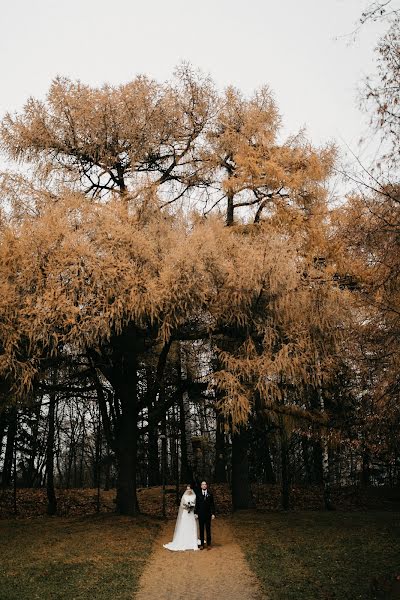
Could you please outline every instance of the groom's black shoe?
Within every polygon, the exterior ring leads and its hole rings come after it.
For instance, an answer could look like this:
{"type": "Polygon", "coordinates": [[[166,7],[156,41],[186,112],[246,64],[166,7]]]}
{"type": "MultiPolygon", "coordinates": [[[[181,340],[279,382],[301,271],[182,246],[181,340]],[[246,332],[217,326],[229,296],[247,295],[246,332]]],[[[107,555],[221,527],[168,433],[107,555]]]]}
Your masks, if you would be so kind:
{"type": "Polygon", "coordinates": [[[204,550],[204,545],[200,545],[199,548],[200,550],[204,550]]]}

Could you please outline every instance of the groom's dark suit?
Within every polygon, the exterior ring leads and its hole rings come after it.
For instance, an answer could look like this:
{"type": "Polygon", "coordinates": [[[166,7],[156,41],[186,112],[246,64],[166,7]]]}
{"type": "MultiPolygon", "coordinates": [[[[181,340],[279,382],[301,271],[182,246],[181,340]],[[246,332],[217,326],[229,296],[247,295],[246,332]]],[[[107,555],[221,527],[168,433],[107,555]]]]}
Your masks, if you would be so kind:
{"type": "Polygon", "coordinates": [[[201,489],[196,492],[196,503],[195,512],[198,516],[200,535],[200,540],[201,546],[204,546],[204,529],[206,529],[207,542],[207,546],[211,546],[211,521],[212,515],[215,515],[215,507],[213,495],[207,488],[205,496],[202,489],[201,489]]]}

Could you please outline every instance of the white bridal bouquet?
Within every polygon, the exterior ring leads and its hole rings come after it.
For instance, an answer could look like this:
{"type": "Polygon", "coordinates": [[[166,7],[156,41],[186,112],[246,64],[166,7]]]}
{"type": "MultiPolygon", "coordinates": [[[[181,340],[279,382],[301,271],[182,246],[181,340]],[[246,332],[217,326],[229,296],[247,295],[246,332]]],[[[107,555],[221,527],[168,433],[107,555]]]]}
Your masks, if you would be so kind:
{"type": "Polygon", "coordinates": [[[183,504],[183,506],[187,511],[189,514],[193,509],[194,511],[195,503],[193,501],[189,500],[183,504]]]}

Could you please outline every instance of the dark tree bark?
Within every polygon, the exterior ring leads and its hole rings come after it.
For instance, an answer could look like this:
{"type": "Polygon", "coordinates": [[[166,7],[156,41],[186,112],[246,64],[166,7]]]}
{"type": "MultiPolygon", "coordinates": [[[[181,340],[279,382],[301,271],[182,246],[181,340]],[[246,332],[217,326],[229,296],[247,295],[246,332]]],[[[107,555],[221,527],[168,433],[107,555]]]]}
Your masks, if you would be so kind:
{"type": "Polygon", "coordinates": [[[274,484],[276,483],[276,476],[274,471],[272,462],[271,457],[271,451],[269,442],[266,436],[264,446],[264,475],[265,483],[269,483],[274,484]]]}
{"type": "Polygon", "coordinates": [[[161,481],[160,472],[160,464],[158,444],[158,426],[150,425],[148,432],[148,482],[150,486],[156,486],[160,485],[161,481]]]}
{"type": "MultiPolygon", "coordinates": [[[[139,329],[133,324],[127,327],[119,334],[113,336],[107,346],[102,349],[99,353],[93,350],[87,350],[94,368],[98,368],[111,385],[114,392],[112,406],[110,403],[110,413],[114,424],[113,433],[107,425],[108,417],[105,413],[100,392],[100,398],[103,422],[106,438],[110,446],[114,449],[117,471],[117,486],[116,509],[120,514],[131,515],[137,515],[139,510],[136,491],[137,487],[138,461],[137,457],[139,434],[144,432],[142,427],[139,433],[138,421],[140,411],[149,406],[149,399],[157,399],[171,341],[165,343],[159,355],[154,383],[148,391],[146,397],[140,399],[138,393],[138,380],[139,358],[145,351],[150,338],[149,331],[139,329]]],[[[159,412],[161,417],[164,411],[164,402],[160,399],[154,412],[159,412]]],[[[154,423],[156,416],[152,413],[148,419],[154,423]]]]}
{"type": "Polygon", "coordinates": [[[31,444],[29,454],[27,470],[27,483],[29,487],[34,487],[37,483],[37,473],[35,467],[35,462],[37,455],[39,442],[38,437],[39,426],[40,420],[40,415],[42,402],[42,398],[40,398],[40,401],[33,411],[32,433],[31,438],[31,444]]]}
{"type": "Polygon", "coordinates": [[[228,193],[227,196],[227,202],[226,221],[226,225],[231,227],[234,223],[234,196],[232,193],[228,193]]]}
{"type": "Polygon", "coordinates": [[[0,414],[0,455],[2,454],[3,446],[3,440],[5,436],[6,426],[7,428],[6,417],[6,412],[3,408],[3,410],[0,414]]]}
{"type": "Polygon", "coordinates": [[[193,479],[193,467],[189,464],[187,448],[187,442],[185,426],[185,416],[183,400],[182,394],[181,393],[179,399],[180,421],[180,435],[181,457],[181,474],[180,479],[184,482],[191,482],[193,479]]]}
{"type": "Polygon", "coordinates": [[[55,515],[57,511],[57,501],[54,486],[54,450],[55,428],[55,413],[57,398],[54,392],[49,395],[48,429],[46,456],[46,477],[47,497],[48,501],[47,510],[47,515],[55,515]]]}
{"type": "Polygon", "coordinates": [[[232,502],[234,510],[246,509],[254,507],[254,502],[252,496],[250,484],[249,473],[248,446],[248,437],[246,429],[242,427],[239,432],[232,435],[232,502]]]}
{"type": "Polygon", "coordinates": [[[226,483],[226,459],[225,436],[223,428],[224,419],[220,412],[216,410],[216,434],[215,457],[215,472],[214,479],[215,483],[226,483]]]}
{"type": "Polygon", "coordinates": [[[321,445],[319,441],[315,441],[313,444],[313,482],[319,485],[323,485],[323,474],[322,459],[323,461],[322,453],[322,449],[321,445]]]}
{"type": "Polygon", "coordinates": [[[138,432],[137,426],[138,416],[137,391],[137,366],[135,358],[132,357],[131,364],[124,369],[120,370],[118,383],[115,382],[121,405],[121,414],[117,424],[116,449],[116,456],[118,469],[116,506],[117,511],[121,514],[134,516],[139,513],[136,488],[137,454],[138,432]]]}
{"type": "Polygon", "coordinates": [[[371,477],[370,462],[370,454],[367,448],[364,448],[362,455],[362,468],[361,481],[363,486],[369,486],[370,484],[371,477]]]}
{"type": "Polygon", "coordinates": [[[13,453],[16,434],[17,422],[17,410],[15,406],[10,406],[8,413],[8,420],[7,439],[5,452],[5,456],[3,465],[2,478],[2,487],[5,488],[11,486],[13,467],[13,453]]]}
{"type": "MultiPolygon", "coordinates": [[[[148,458],[147,473],[148,485],[153,486],[157,486],[161,484],[160,465],[158,442],[158,437],[159,431],[158,426],[158,422],[154,421],[149,422],[148,431],[148,443],[147,447],[148,451],[148,458]]],[[[151,414],[155,407],[155,400],[153,392],[154,391],[154,381],[153,383],[154,376],[150,367],[146,368],[147,389],[149,393],[147,394],[148,398],[148,413],[151,414]]]]}
{"type": "Polygon", "coordinates": [[[93,368],[98,368],[109,382],[114,392],[112,406],[110,405],[115,429],[111,431],[108,414],[104,400],[104,394],[101,390],[101,386],[97,385],[97,391],[105,434],[108,444],[114,448],[117,471],[117,478],[116,511],[121,514],[135,516],[139,511],[136,492],[137,486],[136,480],[137,468],[138,428],[139,402],[138,397],[138,366],[139,354],[144,348],[144,340],[142,332],[132,326],[126,328],[121,334],[113,336],[108,345],[99,353],[92,351],[88,351],[93,368]]]}
{"type": "Polygon", "coordinates": [[[310,485],[313,481],[313,477],[312,468],[310,462],[310,446],[309,442],[306,438],[302,437],[301,442],[302,457],[304,466],[305,478],[305,482],[310,485]]]}
{"type": "Polygon", "coordinates": [[[180,432],[181,464],[181,474],[180,478],[182,482],[190,483],[194,481],[194,466],[189,459],[189,451],[188,444],[192,443],[187,434],[188,429],[187,425],[188,415],[186,412],[188,409],[188,397],[185,402],[184,394],[187,393],[185,386],[187,385],[187,380],[183,381],[182,367],[181,363],[182,355],[181,351],[178,363],[178,370],[179,410],[180,432]]]}
{"type": "Polygon", "coordinates": [[[282,506],[284,510],[289,510],[290,504],[290,469],[289,460],[288,441],[287,436],[285,431],[281,431],[281,468],[282,488],[281,490],[282,506]]]}

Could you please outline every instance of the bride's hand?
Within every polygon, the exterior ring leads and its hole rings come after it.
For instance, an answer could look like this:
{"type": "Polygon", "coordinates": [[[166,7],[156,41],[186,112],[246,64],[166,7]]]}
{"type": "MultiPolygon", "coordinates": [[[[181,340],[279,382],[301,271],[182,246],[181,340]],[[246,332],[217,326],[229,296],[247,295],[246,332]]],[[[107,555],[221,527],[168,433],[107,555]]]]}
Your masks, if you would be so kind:
{"type": "Polygon", "coordinates": [[[197,518],[198,520],[198,515],[197,514],[194,515],[196,520],[197,518]]]}

